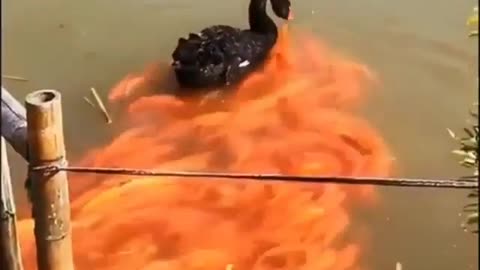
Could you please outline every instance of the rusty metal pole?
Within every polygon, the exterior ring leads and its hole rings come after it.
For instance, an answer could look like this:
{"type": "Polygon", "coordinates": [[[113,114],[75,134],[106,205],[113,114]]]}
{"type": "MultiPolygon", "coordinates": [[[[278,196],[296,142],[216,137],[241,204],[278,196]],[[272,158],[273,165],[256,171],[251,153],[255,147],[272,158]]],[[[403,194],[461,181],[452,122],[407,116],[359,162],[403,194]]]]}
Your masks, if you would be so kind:
{"type": "Polygon", "coordinates": [[[23,270],[23,266],[22,261],[16,223],[16,213],[9,166],[7,156],[6,146],[4,137],[2,135],[0,148],[1,150],[1,171],[0,194],[0,269],[11,270],[23,270]]]}
{"type": "MultiPolygon", "coordinates": [[[[74,270],[70,221],[70,207],[67,176],[66,172],[48,173],[36,170],[31,170],[30,175],[32,182],[32,212],[35,226],[34,230],[36,245],[38,270],[74,270]]],[[[27,115],[27,127],[29,151],[29,160],[31,168],[51,165],[65,166],[66,162],[66,153],[64,145],[61,94],[56,90],[40,90],[27,95],[25,102],[27,115]]]]}

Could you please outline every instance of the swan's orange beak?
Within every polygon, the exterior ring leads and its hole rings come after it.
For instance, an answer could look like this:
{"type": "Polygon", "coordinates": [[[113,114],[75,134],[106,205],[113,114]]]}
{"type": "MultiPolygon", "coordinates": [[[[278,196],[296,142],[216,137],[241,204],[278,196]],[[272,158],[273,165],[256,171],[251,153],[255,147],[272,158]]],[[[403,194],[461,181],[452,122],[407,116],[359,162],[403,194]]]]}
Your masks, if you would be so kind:
{"type": "Polygon", "coordinates": [[[294,18],[292,11],[289,11],[288,20],[293,20],[294,18]]]}

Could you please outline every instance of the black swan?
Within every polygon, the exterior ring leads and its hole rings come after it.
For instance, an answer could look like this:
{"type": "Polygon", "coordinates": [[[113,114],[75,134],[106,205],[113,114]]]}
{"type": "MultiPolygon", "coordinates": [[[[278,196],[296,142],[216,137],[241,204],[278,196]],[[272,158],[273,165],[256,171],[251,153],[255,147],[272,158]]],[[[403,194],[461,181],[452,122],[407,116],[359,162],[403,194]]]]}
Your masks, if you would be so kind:
{"type": "MultiPolygon", "coordinates": [[[[183,88],[208,88],[232,85],[240,81],[256,68],[263,63],[276,41],[278,36],[277,27],[272,19],[266,14],[266,0],[251,0],[249,6],[249,21],[250,29],[244,30],[224,25],[217,25],[206,28],[197,34],[190,33],[188,39],[180,38],[177,46],[172,55],[173,60],[172,64],[178,84],[183,88]]],[[[290,19],[290,0],[270,0],[272,9],[277,16],[285,20],[290,19]]]]}

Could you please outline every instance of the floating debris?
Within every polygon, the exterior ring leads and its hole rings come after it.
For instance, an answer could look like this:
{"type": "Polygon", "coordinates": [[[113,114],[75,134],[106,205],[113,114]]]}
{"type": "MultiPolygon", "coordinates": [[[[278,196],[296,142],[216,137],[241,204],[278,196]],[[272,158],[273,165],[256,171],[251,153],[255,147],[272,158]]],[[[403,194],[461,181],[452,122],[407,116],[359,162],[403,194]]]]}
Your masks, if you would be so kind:
{"type": "Polygon", "coordinates": [[[10,75],[3,75],[2,73],[2,78],[5,79],[13,80],[18,81],[25,81],[25,82],[29,80],[23,77],[10,75]]]}
{"type": "MultiPolygon", "coordinates": [[[[111,124],[112,122],[112,120],[105,106],[97,92],[95,88],[91,87],[90,90],[90,91],[95,99],[99,109],[101,110],[104,116],[107,123],[107,124],[111,124]]],[[[89,103],[90,103],[94,104],[90,101],[89,103]]],[[[87,100],[87,98],[84,99],[87,100]]],[[[87,103],[89,101],[88,99],[87,103]]]]}
{"type": "Polygon", "coordinates": [[[88,103],[91,107],[96,108],[98,107],[96,106],[95,105],[89,98],[85,97],[83,97],[84,101],[86,101],[86,103],[88,103]]]}

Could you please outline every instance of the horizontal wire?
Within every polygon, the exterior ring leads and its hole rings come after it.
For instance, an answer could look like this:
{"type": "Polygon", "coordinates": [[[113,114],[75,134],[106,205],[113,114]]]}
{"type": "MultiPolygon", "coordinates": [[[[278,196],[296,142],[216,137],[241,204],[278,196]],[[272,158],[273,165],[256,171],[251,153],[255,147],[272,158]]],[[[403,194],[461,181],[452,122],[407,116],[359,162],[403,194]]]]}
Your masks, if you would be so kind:
{"type": "Polygon", "coordinates": [[[303,176],[291,175],[269,174],[243,173],[205,172],[177,171],[155,170],[148,170],[128,168],[87,167],[65,166],[39,166],[30,168],[35,171],[46,171],[55,172],[62,171],[74,173],[88,173],[116,175],[145,176],[177,177],[190,178],[214,178],[233,179],[237,180],[241,179],[265,181],[280,181],[310,183],[325,183],[340,184],[363,185],[389,186],[406,187],[419,187],[442,188],[467,189],[478,188],[478,181],[465,179],[431,179],[409,178],[377,177],[361,177],[339,176],[303,176]]]}

